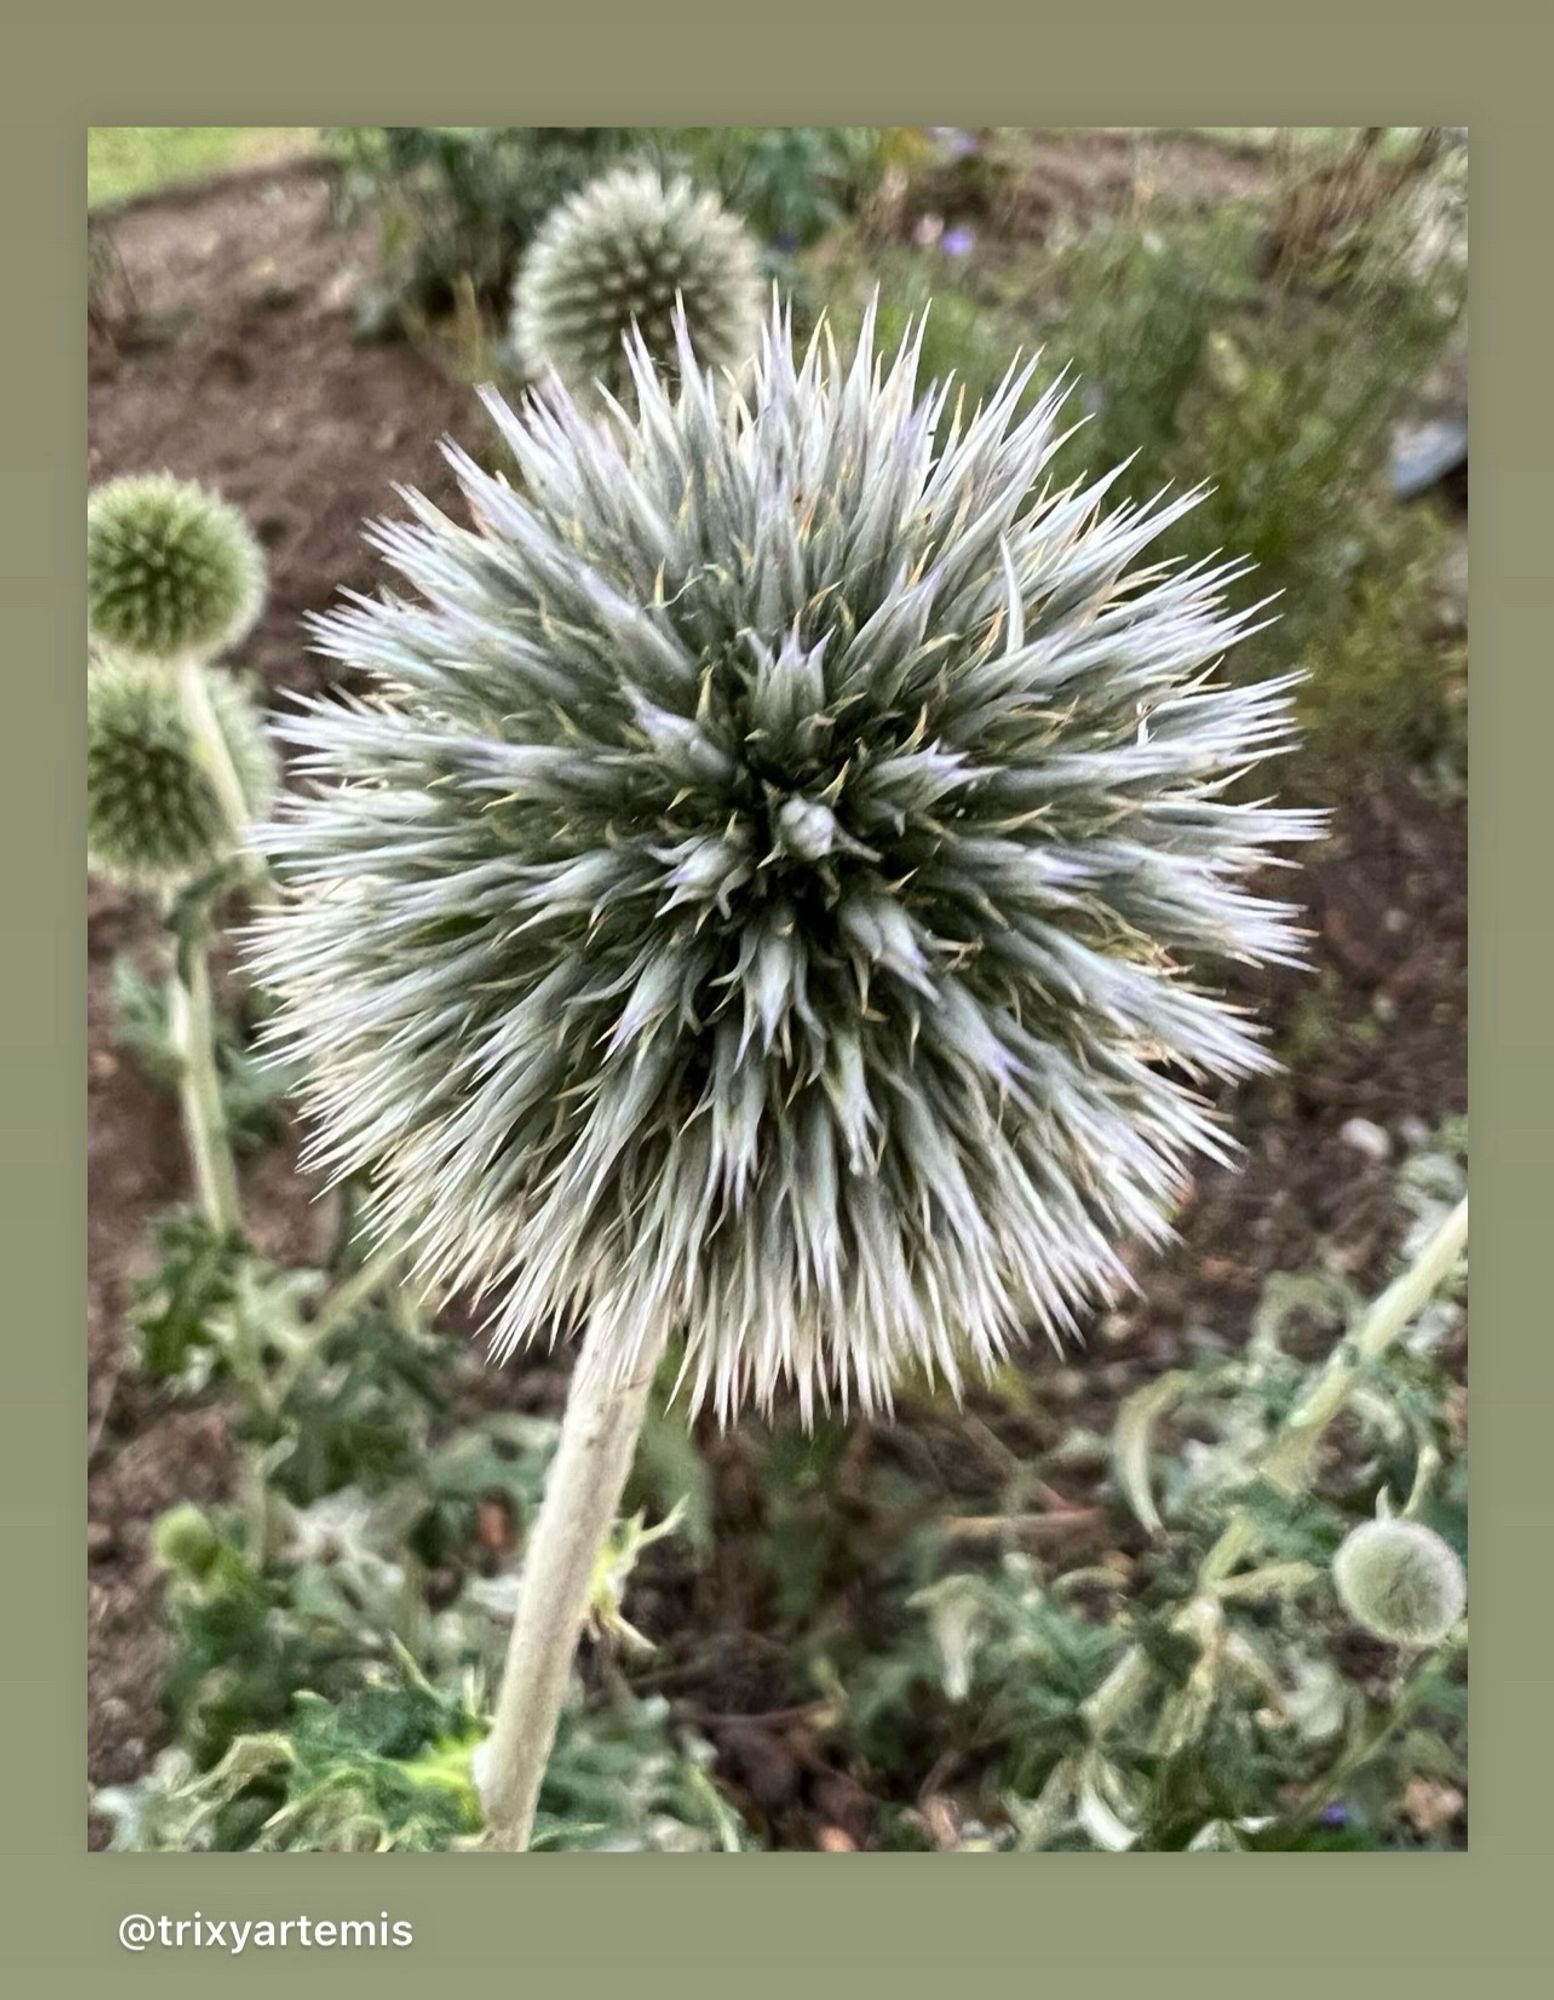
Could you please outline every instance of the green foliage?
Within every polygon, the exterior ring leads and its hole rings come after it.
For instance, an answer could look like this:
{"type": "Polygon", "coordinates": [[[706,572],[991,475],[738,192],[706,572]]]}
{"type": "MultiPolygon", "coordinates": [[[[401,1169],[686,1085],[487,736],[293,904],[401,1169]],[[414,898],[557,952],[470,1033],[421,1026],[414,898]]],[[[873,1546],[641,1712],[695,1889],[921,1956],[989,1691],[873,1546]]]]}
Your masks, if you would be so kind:
{"type": "Polygon", "coordinates": [[[891,1642],[847,1671],[846,1740],[885,1769],[920,1759],[929,1744],[947,1757],[1000,1759],[994,1789],[1028,1793],[1068,1746],[1083,1736],[1081,1706],[1125,1648],[1126,1638],[1117,1629],[1067,1610],[1044,1589],[1029,1558],[1010,1556],[989,1572],[952,1571],[904,1598],[902,1627],[891,1642]]]}
{"type": "Polygon", "coordinates": [[[335,162],[336,207],[344,220],[366,211],[378,216],[383,280],[389,302],[428,316],[446,313],[464,283],[493,316],[505,309],[518,259],[551,209],[634,144],[631,128],[407,127],[326,128],[324,136],[335,162]]]}
{"type": "MultiPolygon", "coordinates": [[[[245,1460],[240,1504],[211,1512],[183,1503],[155,1523],[151,1545],[164,1572],[171,1655],[162,1692],[174,1745],[138,1784],[98,1796],[120,1847],[320,1850],[448,1850],[481,1830],[468,1760],[485,1727],[478,1690],[489,1686],[515,1602],[511,1567],[489,1576],[492,1529],[519,1547],[537,1513],[557,1428],[544,1419],[500,1413],[454,1422],[453,1349],[430,1338],[397,1289],[358,1290],[350,1311],[334,1308],[356,1275],[282,1269],[182,1211],[159,1225],[157,1270],[139,1288],[130,1311],[143,1369],[187,1392],[221,1384],[235,1404],[234,1430],[245,1460]]],[[[669,1728],[665,1705],[620,1699],[571,1711],[542,1794],[537,1845],[685,1850],[742,1845],[740,1824],[709,1782],[709,1746],[669,1728]]],[[[598,1578],[600,1644],[617,1637],[645,1648],[622,1614],[623,1595],[640,1550],[678,1525],[678,1513],[653,1529],[627,1522],[598,1578]]],[[[640,1469],[643,1485],[676,1484],[687,1471],[682,1459],[640,1469]]],[[[685,1483],[705,1506],[704,1474],[685,1483]]]]}
{"type": "Polygon", "coordinates": [[[173,1648],[161,1695],[171,1725],[193,1768],[202,1771],[216,1764],[239,1735],[276,1726],[289,1714],[294,1693],[302,1688],[343,1692],[350,1687],[352,1668],[382,1648],[370,1630],[339,1619],[299,1617],[288,1573],[264,1573],[243,1553],[241,1529],[219,1527],[219,1549],[191,1565],[184,1535],[159,1532],[163,1556],[171,1563],[165,1610],[173,1648]]]}
{"type": "Polygon", "coordinates": [[[683,1347],[672,1341],[661,1365],[644,1420],[624,1498],[627,1513],[644,1506],[662,1517],[676,1511],[683,1539],[701,1561],[710,1556],[713,1546],[713,1490],[708,1467],[682,1406],[672,1400],[683,1360],[683,1347]]]}
{"type": "Polygon", "coordinates": [[[566,1710],[541,1791],[532,1844],[536,1850],[657,1851],[737,1851],[751,1844],[739,1820],[711,1779],[712,1747],[690,1732],[669,1728],[667,1706],[661,1698],[621,1701],[594,1710],[566,1710]]]}
{"type": "MultiPolygon", "coordinates": [[[[1114,1440],[1114,1495],[1149,1531],[1135,1555],[1119,1565],[1043,1568],[1022,1554],[974,1571],[929,1532],[919,1544],[932,1578],[897,1599],[889,1626],[833,1648],[822,1678],[845,1693],[844,1741],[885,1770],[930,1760],[964,1808],[962,1845],[1107,1849],[1397,1847],[1422,1838],[1403,1816],[1405,1787],[1416,1780],[1447,1787],[1463,1779],[1465,1696],[1459,1640],[1465,1480],[1448,1379],[1431,1358],[1459,1314],[1460,1272],[1412,1318],[1406,1335],[1353,1371],[1344,1396],[1344,1449],[1319,1461],[1299,1486],[1278,1475],[1280,1442],[1329,1365],[1326,1354],[1297,1360],[1290,1339],[1314,1309],[1331,1320],[1341,1354],[1361,1305],[1345,1287],[1292,1275],[1272,1287],[1243,1350],[1228,1358],[1218,1353],[1138,1391],[1120,1413],[1114,1440]],[[1381,1624],[1353,1552],[1382,1540],[1405,1541],[1411,1564],[1406,1618],[1393,1575],[1381,1624]],[[1409,1642],[1383,1672],[1356,1673],[1343,1605],[1387,1638],[1409,1642]],[[1355,1522],[1373,1511],[1377,1489],[1407,1503],[1408,1521],[1355,1522]],[[1433,1617],[1420,1615],[1419,1552],[1425,1554],[1433,1617]]],[[[893,1825],[886,1844],[910,1841],[910,1827],[893,1825]]]]}
{"type": "MultiPolygon", "coordinates": [[[[993,399],[1017,355],[1033,352],[1029,322],[997,299],[947,280],[948,270],[904,249],[874,249],[845,232],[812,261],[812,272],[828,321],[844,350],[853,344],[878,291],[878,304],[873,306],[876,342],[881,354],[892,354],[921,325],[920,375],[924,381],[953,380],[966,412],[993,399]]],[[[1018,407],[1025,412],[1036,402],[1040,386],[1034,379],[1023,390],[1018,407]]],[[[954,399],[940,418],[938,435],[946,438],[954,409],[954,399]]]]}
{"type": "Polygon", "coordinates": [[[198,181],[217,173],[280,159],[306,151],[315,142],[312,128],[274,128],[251,126],[199,127],[136,127],[92,126],[87,132],[87,201],[89,210],[103,209],[166,186],[198,181]]]}
{"type": "Polygon", "coordinates": [[[653,135],[668,159],[681,161],[697,179],[717,190],[726,204],[743,216],[762,242],[785,254],[808,247],[855,210],[889,165],[915,158],[921,143],[909,128],[787,126],[764,128],[721,127],[672,129],[653,135]]]}
{"type": "Polygon", "coordinates": [[[833,1419],[824,1419],[811,1428],[787,1425],[775,1433],[762,1456],[763,1526],[756,1545],[760,1558],[774,1583],[779,1614],[784,1620],[802,1620],[817,1611],[828,1588],[845,1578],[850,1550],[845,1516],[838,1502],[836,1479],[847,1444],[847,1427],[833,1419]]]}
{"type": "Polygon", "coordinates": [[[1183,448],[1184,404],[1205,375],[1211,334],[1235,310],[1256,304],[1250,262],[1260,223],[1256,211],[1227,208],[1210,219],[1186,218],[1152,226],[1117,222],[1102,225],[1059,260],[1052,277],[1063,303],[1047,350],[1060,362],[1071,363],[1079,379],[1086,423],[1071,449],[1098,471],[1140,457],[1127,482],[1135,492],[1152,491],[1183,448]]]}
{"type": "Polygon", "coordinates": [[[222,1237],[196,1212],[180,1210],[160,1219],[155,1228],[156,1266],[134,1289],[128,1316],[140,1368],[189,1392],[218,1384],[238,1392],[238,1434],[265,1454],[264,1474],[274,1493],[301,1508],[346,1487],[374,1494],[425,1470],[431,1455],[431,1426],[447,1401],[435,1368],[436,1346],[401,1299],[367,1300],[337,1324],[319,1318],[329,1298],[330,1276],[324,1271],[280,1267],[235,1238],[222,1237]]]}
{"type": "Polygon", "coordinates": [[[1169,552],[1193,562],[1230,548],[1257,564],[1253,581],[1277,620],[1242,649],[1241,671],[1301,669],[1311,677],[1301,702],[1326,751],[1365,754],[1385,745],[1417,758],[1438,749],[1460,722],[1450,663],[1442,668],[1433,636],[1440,531],[1424,509],[1402,514],[1387,504],[1385,480],[1395,426],[1461,327],[1463,272],[1444,252],[1420,270],[1413,180],[1332,217],[1293,200],[1287,215],[1249,204],[1224,206],[1211,220],[1165,213],[1106,225],[1057,260],[1052,276],[1063,303],[1044,328],[1051,354],[1075,364],[1091,420],[1069,448],[1070,462],[1096,469],[1141,453],[1119,488],[1142,499],[1167,475],[1182,485],[1208,484],[1202,503],[1172,533],[1169,552]]]}
{"type": "Polygon", "coordinates": [[[889,162],[912,156],[915,135],[904,128],[807,127],[737,128],[328,127],[324,135],[334,166],[337,211],[344,219],[368,211],[378,216],[383,282],[366,309],[377,318],[402,306],[419,315],[445,315],[465,285],[492,320],[504,317],[520,259],[549,214],[599,173],[627,161],[687,176],[744,219],[762,246],[767,272],[790,276],[792,256],[857,207],[889,162]]]}
{"type": "MultiPolygon", "coordinates": [[[[463,1693],[438,1691],[401,1660],[391,1670],[375,1669],[359,1687],[336,1702],[299,1692],[287,1728],[238,1738],[214,1768],[197,1776],[182,1753],[167,1755],[139,1785],[98,1794],[97,1807],[112,1820],[119,1849],[371,1852],[441,1852],[475,1845],[482,1826],[470,1763],[486,1727],[463,1693]]],[[[543,1788],[533,1841],[537,1850],[734,1851],[747,1844],[740,1823],[709,1782],[707,1744],[669,1731],[663,1702],[622,1700],[586,1716],[567,1711],[543,1788]]]]}
{"type": "MultiPolygon", "coordinates": [[[[266,1013],[263,997],[249,992],[243,996],[244,1011],[255,1018],[252,1023],[221,1014],[215,1024],[215,1058],[226,1130],[235,1146],[245,1148],[276,1138],[282,1128],[284,1101],[301,1079],[297,1066],[283,1060],[263,1059],[255,1053],[250,1030],[266,1013]]],[[[171,1032],[166,986],[145,977],[129,955],[119,955],[110,970],[114,1037],[119,1046],[131,1053],[148,1076],[171,1092],[177,1089],[181,1065],[171,1032]]]]}
{"type": "Polygon", "coordinates": [[[136,1365],[153,1379],[189,1379],[196,1371],[204,1379],[220,1314],[230,1308],[236,1296],[236,1273],[244,1253],[240,1241],[216,1233],[203,1215],[193,1210],[177,1210],[157,1220],[154,1230],[155,1263],[151,1274],[135,1283],[127,1315],[136,1365]]]}

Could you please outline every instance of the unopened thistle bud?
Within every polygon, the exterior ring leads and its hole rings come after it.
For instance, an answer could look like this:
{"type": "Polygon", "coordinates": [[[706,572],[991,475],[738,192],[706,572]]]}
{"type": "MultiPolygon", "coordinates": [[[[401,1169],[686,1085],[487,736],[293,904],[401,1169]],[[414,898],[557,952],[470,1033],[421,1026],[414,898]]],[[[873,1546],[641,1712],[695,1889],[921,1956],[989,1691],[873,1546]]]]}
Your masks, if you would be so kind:
{"type": "Polygon", "coordinates": [[[1390,1519],[1371,1521],[1355,1529],[1342,1544],[1333,1563],[1333,1578],[1339,1599],[1351,1617],[1374,1636],[1398,1644],[1425,1648],[1439,1643],[1462,1616],[1466,1602],[1466,1579],[1460,1559],[1442,1537],[1424,1525],[1406,1520],[1390,1519]]]}
{"type": "MultiPolygon", "coordinates": [[[[134,659],[107,659],[90,668],[87,679],[87,838],[89,866],[105,880],[146,892],[171,887],[211,867],[231,849],[234,837],[203,747],[189,724],[177,676],[164,668],[134,659]]],[[[224,672],[208,676],[209,700],[252,818],[267,812],[275,790],[275,763],[262,716],[239,684],[224,672]]]]}
{"type": "Polygon", "coordinates": [[[181,1572],[197,1580],[208,1574],[220,1553],[221,1541],[205,1512],[192,1503],[181,1503],[159,1517],[152,1528],[150,1540],[153,1557],[162,1569],[181,1572]]]}
{"type": "Polygon", "coordinates": [[[168,660],[191,654],[207,658],[245,637],[258,615],[263,600],[264,564],[260,547],[243,517],[219,497],[196,484],[162,473],[119,478],[93,491],[88,502],[87,571],[89,630],[94,641],[119,654],[168,660]]]}
{"type": "Polygon", "coordinates": [[[624,342],[634,325],[658,368],[677,363],[676,304],[681,300],[692,347],[700,364],[714,370],[741,367],[753,353],[760,324],[761,290],[754,244],[739,221],[712,195],[679,178],[667,182],[649,168],[626,167],[595,180],[555,210],[532,244],[516,281],[513,326],[514,345],[531,372],[553,368],[577,397],[589,397],[598,382],[617,395],[631,385],[624,342]]]}

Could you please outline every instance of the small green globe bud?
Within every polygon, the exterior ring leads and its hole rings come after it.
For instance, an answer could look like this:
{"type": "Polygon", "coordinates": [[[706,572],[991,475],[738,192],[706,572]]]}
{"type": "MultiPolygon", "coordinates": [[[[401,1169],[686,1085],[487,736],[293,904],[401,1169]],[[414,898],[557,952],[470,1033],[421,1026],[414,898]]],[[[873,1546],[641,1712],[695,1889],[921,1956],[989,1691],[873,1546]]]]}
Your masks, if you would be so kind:
{"type": "Polygon", "coordinates": [[[151,1530],[151,1547],[154,1561],[165,1570],[182,1572],[197,1580],[207,1576],[220,1553],[221,1541],[208,1517],[199,1507],[191,1503],[181,1503],[159,1517],[151,1530]]]}
{"type": "Polygon", "coordinates": [[[1392,1519],[1369,1522],[1353,1531],[1342,1544],[1333,1563],[1334,1582],[1340,1600],[1352,1618],[1374,1636],[1398,1644],[1425,1648],[1439,1643],[1463,1615],[1467,1591],[1465,1572],[1456,1554],[1436,1532],[1418,1523],[1392,1519]]]}
{"type": "Polygon", "coordinates": [[[635,327],[655,367],[672,372],[680,365],[677,301],[683,302],[683,330],[701,366],[716,371],[741,368],[753,355],[759,334],[762,290],[754,241],[714,195],[678,178],[666,181],[651,169],[629,166],[602,176],[559,205],[535,238],[516,282],[512,326],[513,342],[524,363],[536,375],[552,367],[575,397],[591,399],[596,383],[621,397],[633,387],[625,342],[635,327]]]}
{"type": "Polygon", "coordinates": [[[193,654],[206,658],[244,637],[257,619],[264,595],[264,563],[259,544],[241,514],[200,485],[162,473],[119,478],[93,491],[88,502],[87,569],[89,630],[94,640],[122,654],[167,659],[193,654]]]}
{"type": "MultiPolygon", "coordinates": [[[[87,830],[89,866],[105,880],[143,891],[175,886],[215,864],[231,847],[231,832],[199,742],[188,722],[177,677],[164,669],[142,661],[113,659],[98,663],[88,674],[87,723],[87,830]]],[[[262,817],[274,796],[276,768],[263,719],[240,685],[225,675],[209,676],[209,698],[251,816],[262,817]]]]}

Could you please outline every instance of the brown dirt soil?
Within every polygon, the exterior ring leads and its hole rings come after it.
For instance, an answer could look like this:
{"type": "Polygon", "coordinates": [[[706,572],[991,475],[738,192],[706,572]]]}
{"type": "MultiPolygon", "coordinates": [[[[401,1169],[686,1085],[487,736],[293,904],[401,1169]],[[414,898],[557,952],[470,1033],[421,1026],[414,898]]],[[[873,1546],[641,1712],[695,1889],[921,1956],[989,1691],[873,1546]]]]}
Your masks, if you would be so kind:
{"type": "MultiPolygon", "coordinates": [[[[1397,1229],[1390,1169],[1343,1138],[1345,1122],[1359,1115],[1390,1131],[1466,1108],[1467,877],[1465,817],[1401,774],[1377,773],[1350,795],[1296,884],[1315,934],[1315,972],[1261,979],[1243,995],[1272,1018],[1290,1069],[1242,1093],[1231,1114],[1249,1153],[1242,1173],[1206,1172],[1182,1221],[1180,1245],[1147,1268],[1144,1298],[1106,1320],[1082,1369],[1032,1351],[1033,1414],[1011,1427],[1007,1407],[977,1400],[973,1427],[909,1409],[895,1430],[860,1425],[829,1503],[847,1509],[849,1486],[873,1455],[900,1456],[961,1499],[1000,1486],[1000,1434],[1023,1453],[1049,1447],[1069,1423],[1104,1428],[1119,1396],[1143,1375],[1173,1362],[1190,1327],[1238,1340],[1267,1273],[1326,1264],[1370,1285],[1384,1276],[1397,1229]]],[[[469,396],[409,347],[358,345],[349,315],[353,275],[370,264],[371,238],[332,230],[321,176],[305,164],[136,205],[114,226],[116,260],[94,319],[89,384],[90,479],[161,467],[214,484],[246,511],[269,550],[275,580],[267,612],[241,657],[274,690],[316,687],[327,671],[306,653],[301,615],[375,579],[360,523],[394,509],[395,482],[452,497],[436,442],[448,431],[478,436],[469,396]]],[[[146,1547],[150,1522],[171,1503],[227,1496],[235,1461],[222,1408],[172,1400],[121,1363],[119,1320],[155,1214],[187,1193],[174,1105],[113,1042],[108,992],[113,957],[153,951],[156,929],[135,903],[94,884],[89,901],[89,1777],[97,1785],[135,1778],[162,1740],[160,1590],[146,1547]]],[[[632,1616],[665,1645],[650,1676],[716,1742],[728,1788],[789,1848],[866,1839],[868,1815],[856,1775],[838,1767],[780,1679],[780,1627],[740,1546],[754,1518],[747,1440],[707,1438],[716,1487],[719,1552],[700,1574],[664,1558],[645,1569],[632,1616]]],[[[332,1219],[294,1168],[290,1139],[245,1163],[245,1187],[262,1247],[285,1260],[318,1258],[332,1219]]],[[[480,1401],[554,1404],[563,1372],[551,1365],[475,1386],[480,1401]]],[[[1086,199],[1121,175],[1126,152],[1102,143],[1087,170],[1086,199]]],[[[1193,149],[1225,181],[1252,171],[1238,156],[1193,149]]],[[[1081,1507],[1065,1551],[1079,1554],[1094,1517],[1081,1507]]]]}

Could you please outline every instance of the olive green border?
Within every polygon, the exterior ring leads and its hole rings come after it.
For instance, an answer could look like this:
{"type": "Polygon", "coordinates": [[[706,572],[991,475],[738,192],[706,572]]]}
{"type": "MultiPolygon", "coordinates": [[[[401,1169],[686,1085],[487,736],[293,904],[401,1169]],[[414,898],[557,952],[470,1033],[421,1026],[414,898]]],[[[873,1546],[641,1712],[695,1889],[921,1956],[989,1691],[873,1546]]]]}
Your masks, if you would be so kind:
{"type": "Polygon", "coordinates": [[[512,1992],[672,1994],[792,1992],[797,1972],[817,1995],[1077,1987],[1088,1995],[1401,1991],[1521,1995],[1549,1960],[1551,1422],[1554,1352],[1545,1305],[1554,1121],[1548,906],[1551,725],[1547,43],[1526,0],[1441,8],[1373,0],[1016,8],[1006,0],[788,0],[776,7],[583,1],[562,8],[276,0],[260,6],[56,3],[10,16],[4,172],[6,457],[0,485],[0,562],[12,639],[3,665],[5,974],[0,992],[0,1250],[5,1278],[3,1707],[0,1711],[0,1961],[21,1968],[27,1996],[57,1990],[40,1972],[101,1970],[169,1996],[275,1977],[299,1993],[408,1992],[466,1968],[512,1992]],[[84,1853],[82,1486],[84,1169],[80,527],[84,479],[84,128],[179,120],[247,123],[438,118],[475,122],[910,121],[1096,124],[1467,121],[1474,137],[1474,364],[1480,475],[1474,513],[1473,1103],[1476,1235],[1474,1832],[1469,1856],[1135,1857],[552,1857],[530,1868],[507,1857],[139,1857],[84,1853]],[[191,1914],[223,1917],[392,1913],[415,1923],[408,1951],[124,1952],[114,1938],[124,1913],[191,1914]]]}

